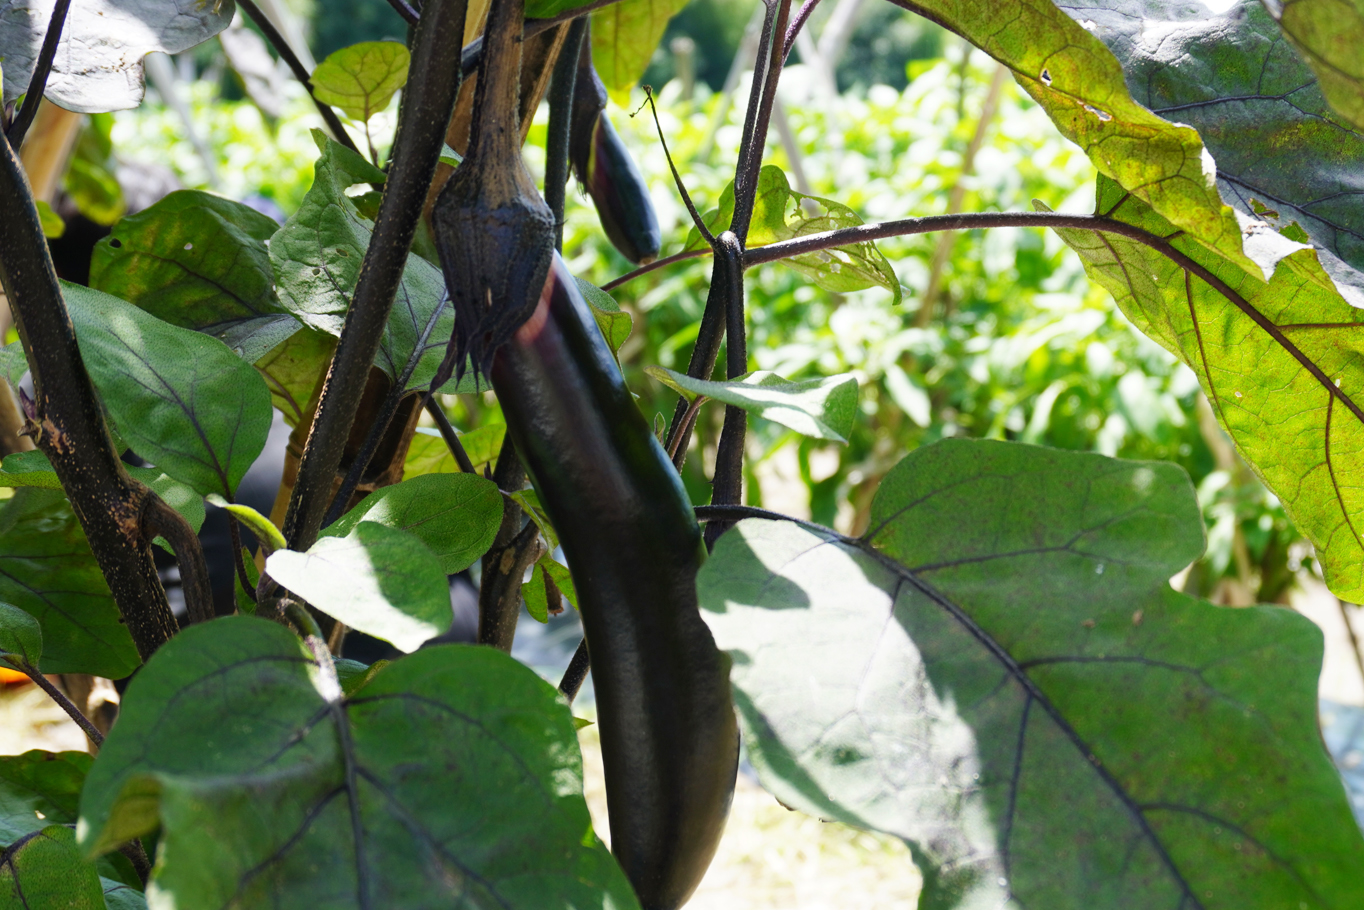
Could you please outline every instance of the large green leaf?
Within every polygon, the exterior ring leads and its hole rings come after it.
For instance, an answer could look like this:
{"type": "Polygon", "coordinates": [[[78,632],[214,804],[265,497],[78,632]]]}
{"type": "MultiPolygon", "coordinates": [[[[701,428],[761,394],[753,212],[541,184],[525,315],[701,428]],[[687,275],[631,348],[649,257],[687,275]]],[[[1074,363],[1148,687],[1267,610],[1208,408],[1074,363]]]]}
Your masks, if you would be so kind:
{"type": "Polygon", "coordinates": [[[337,338],[326,332],[305,326],[254,364],[266,380],[274,406],[281,411],[287,424],[292,427],[304,419],[319,379],[327,369],[337,344],[337,338]]]}
{"type": "Polygon", "coordinates": [[[364,122],[387,107],[393,96],[407,81],[411,55],[404,45],[395,41],[371,41],[348,46],[333,52],[317,66],[309,79],[319,101],[341,108],[349,117],[364,122]]]}
{"type": "Polygon", "coordinates": [[[1323,636],[1309,620],[1279,607],[1219,608],[1173,591],[1167,579],[1201,554],[1203,525],[1192,486],[1180,468],[1001,442],[950,440],[912,452],[887,476],[873,504],[869,532],[857,541],[796,523],[747,520],[722,537],[699,577],[700,600],[718,643],[735,661],[732,677],[750,755],[766,786],[785,804],[825,817],[893,833],[909,841],[924,877],[923,908],[1035,907],[1055,910],[1352,908],[1364,905],[1364,842],[1316,727],[1316,690],[1323,636]]]}
{"type": "MultiPolygon", "coordinates": [[[[1242,212],[1289,231],[1299,239],[1302,232],[1354,270],[1364,270],[1364,206],[1358,176],[1364,169],[1364,133],[1330,108],[1308,66],[1283,42],[1279,27],[1259,0],[1241,0],[1220,12],[1174,0],[1137,0],[1119,6],[1102,0],[1066,0],[1061,6],[1113,52],[1122,65],[1131,97],[1160,116],[1194,127],[1214,160],[1217,186],[1222,199],[1242,212]]],[[[1362,288],[1356,305],[1364,305],[1364,276],[1353,277],[1362,288]]],[[[1357,67],[1364,56],[1358,44],[1353,50],[1357,67]]]]}
{"type": "Polygon", "coordinates": [[[385,666],[353,697],[332,701],[322,695],[316,669],[296,638],[276,624],[236,616],[189,628],[163,647],[132,683],[82,795],[80,828],[83,846],[98,852],[162,826],[153,889],[169,907],[366,907],[639,908],[623,875],[592,830],[581,792],[581,763],[572,720],[563,700],[531,671],[495,649],[455,646],[432,647],[385,666]]]}
{"type": "MultiPolygon", "coordinates": [[[[404,463],[404,476],[408,478],[434,473],[457,473],[462,470],[454,458],[440,433],[432,428],[418,427],[414,435],[404,463]]],[[[482,472],[498,455],[507,429],[504,424],[488,424],[458,435],[462,445],[476,471],[482,472]]]]}
{"type": "Polygon", "coordinates": [[[1241,236],[1233,211],[1220,200],[1212,171],[1205,165],[1202,142],[1192,128],[1162,120],[1130,97],[1120,64],[1098,39],[1048,0],[1002,0],[988,4],[964,0],[891,0],[897,5],[918,13],[958,33],[1009,68],[1020,85],[1044,108],[1064,136],[1081,146],[1100,172],[1109,176],[1195,238],[1228,259],[1247,264],[1241,252],[1241,236]]]}
{"type": "MultiPolygon", "coordinates": [[[[372,235],[373,222],[363,215],[346,192],[350,187],[368,183],[382,183],[386,176],[362,157],[314,131],[321,155],[314,165],[314,182],[298,211],[272,239],[270,249],[283,306],[306,325],[338,336],[372,235]]],[[[453,309],[446,304],[444,284],[440,270],[419,256],[409,255],[375,364],[395,379],[412,356],[420,356],[420,362],[407,385],[418,389],[429,382],[443,354],[453,323],[453,309]],[[418,344],[439,307],[440,315],[419,352],[418,344]]]]}
{"type": "Polygon", "coordinates": [[[1284,0],[1266,5],[1277,14],[1283,32],[1306,59],[1318,77],[1322,91],[1335,109],[1360,129],[1364,129],[1364,56],[1359,51],[1364,45],[1364,5],[1358,0],[1284,0]]]}
{"type": "Polygon", "coordinates": [[[41,669],[46,673],[88,673],[118,680],[130,674],[140,663],[137,651],[78,522],[61,492],[38,489],[19,489],[12,498],[0,504],[0,601],[19,607],[35,617],[42,627],[44,648],[41,669]]]}
{"type": "Polygon", "coordinates": [[[89,286],[130,302],[168,323],[215,336],[245,360],[255,362],[298,330],[300,324],[279,304],[267,242],[280,226],[272,219],[238,202],[195,190],[179,190],[168,195],[149,208],[119,220],[110,236],[96,244],[91,261],[89,286]]]}
{"type": "MultiPolygon", "coordinates": [[[[1268,283],[1260,279],[1261,268],[1244,272],[1179,236],[1172,244],[1211,270],[1246,301],[1244,309],[1148,247],[1113,235],[1061,230],[1061,235],[1081,256],[1090,275],[1112,293],[1128,319],[1194,369],[1217,417],[1251,467],[1278,497],[1300,531],[1314,544],[1331,589],[1347,600],[1364,600],[1364,488],[1355,479],[1364,468],[1364,367],[1360,346],[1364,339],[1364,312],[1347,304],[1318,263],[1315,253],[1266,230],[1253,235],[1249,248],[1273,274],[1268,283]]],[[[1170,224],[1108,180],[1099,180],[1099,210],[1163,236],[1172,233],[1170,224]]]]}
{"type": "Polygon", "coordinates": [[[463,571],[489,549],[501,524],[503,509],[502,496],[495,483],[473,474],[463,473],[432,473],[376,490],[321,533],[326,536],[346,536],[361,522],[375,522],[411,533],[424,543],[437,558],[442,572],[449,575],[463,571]]]}
{"type": "Polygon", "coordinates": [[[62,288],[86,365],[119,433],[138,454],[202,494],[216,492],[230,497],[248,468],[263,450],[272,417],[269,393],[259,373],[215,338],[169,324],[120,299],[65,281],[62,288]]]}
{"type": "Polygon", "coordinates": [[[42,651],[41,627],[35,617],[19,608],[0,601],[0,665],[23,671],[27,667],[37,668],[40,663],[42,651]]]}
{"type": "Polygon", "coordinates": [[[29,835],[6,850],[0,860],[0,910],[106,910],[103,888],[95,865],[84,858],[76,846],[74,833],[63,825],[51,824],[39,832],[29,835]]]}
{"type": "Polygon", "coordinates": [[[447,579],[436,556],[413,533],[373,521],[360,521],[343,537],[323,536],[305,553],[282,549],[271,554],[265,563],[268,574],[283,586],[350,627],[389,642],[404,651],[415,651],[423,642],[448,630],[453,617],[447,579]]]}
{"type": "Polygon", "coordinates": [[[785,379],[770,371],[758,371],[732,381],[700,380],[665,368],[648,367],[646,373],[677,391],[689,400],[702,396],[735,406],[814,438],[846,442],[857,413],[857,380],[850,374],[794,382],[785,379]]]}
{"type": "Polygon", "coordinates": [[[19,755],[0,757],[0,846],[7,847],[23,836],[39,831],[50,824],[71,824],[77,820],[80,794],[93,758],[87,753],[71,751],[58,753],[32,750],[19,755]]]}
{"type": "MultiPolygon", "coordinates": [[[[832,200],[802,194],[791,190],[786,175],[776,165],[766,165],[760,170],[751,224],[746,246],[752,248],[802,236],[861,225],[864,221],[851,208],[832,200]]],[[[900,284],[888,261],[872,240],[847,245],[780,260],[823,289],[841,293],[881,286],[892,292],[894,304],[899,304],[902,294],[900,284]]],[[[713,235],[728,230],[734,214],[735,196],[732,181],[722,192],[717,208],[707,213],[703,219],[713,235]]],[[[697,228],[691,228],[685,249],[699,249],[705,244],[697,228]]]]}
{"type": "MultiPolygon", "coordinates": [[[[591,13],[591,46],[593,63],[608,92],[621,103],[628,102],[629,93],[646,69],[666,29],[669,20],[687,5],[688,0],[623,0],[591,13]]],[[[571,8],[574,4],[559,2],[560,7],[571,8]]]]}

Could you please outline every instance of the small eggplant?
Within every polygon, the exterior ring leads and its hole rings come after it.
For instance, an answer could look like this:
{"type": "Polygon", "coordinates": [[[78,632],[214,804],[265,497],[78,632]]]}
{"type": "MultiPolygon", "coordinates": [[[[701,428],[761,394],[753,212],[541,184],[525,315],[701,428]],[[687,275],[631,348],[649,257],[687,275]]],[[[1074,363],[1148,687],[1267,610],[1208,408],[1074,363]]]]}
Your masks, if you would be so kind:
{"type": "Polygon", "coordinates": [[[570,146],[570,155],[576,175],[591,197],[606,235],[621,253],[633,263],[649,263],[656,259],[661,248],[661,231],[644,179],[605,112],[607,93],[591,62],[590,41],[584,41],[575,85],[570,146]]]}
{"type": "Polygon", "coordinates": [[[739,742],[728,677],[730,668],[699,613],[694,582],[705,552],[690,503],[678,475],[626,387],[611,352],[562,260],[556,254],[534,313],[494,355],[491,376],[511,436],[561,540],[573,576],[591,660],[599,717],[613,850],[646,910],[674,910],[684,903],[702,879],[719,842],[735,785],[739,742]]]}

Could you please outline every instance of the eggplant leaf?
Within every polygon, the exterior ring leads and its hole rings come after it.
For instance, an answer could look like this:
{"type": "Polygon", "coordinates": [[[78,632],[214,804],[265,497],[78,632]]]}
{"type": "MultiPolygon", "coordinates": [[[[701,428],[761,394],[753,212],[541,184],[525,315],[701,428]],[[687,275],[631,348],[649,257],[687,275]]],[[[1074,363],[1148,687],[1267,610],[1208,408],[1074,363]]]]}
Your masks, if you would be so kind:
{"type": "Polygon", "coordinates": [[[428,648],[387,665],[354,695],[329,703],[319,692],[314,665],[296,637],[275,623],[231,616],[187,629],[164,646],[131,684],[82,796],[80,829],[84,848],[99,853],[160,826],[161,836],[153,890],[174,907],[391,907],[486,906],[527,910],[563,906],[638,910],[639,905],[618,865],[593,833],[582,791],[581,761],[571,714],[555,690],[527,668],[496,649],[450,645],[428,648]]]}
{"type": "Polygon", "coordinates": [[[700,380],[665,368],[649,367],[644,372],[677,391],[689,400],[694,400],[698,395],[735,406],[811,437],[846,443],[857,412],[857,381],[851,374],[801,381],[789,381],[769,371],[756,371],[736,380],[726,381],[700,380]]]}
{"type": "Polygon", "coordinates": [[[1310,65],[1320,81],[1320,87],[1332,106],[1359,129],[1364,129],[1364,58],[1359,51],[1364,45],[1364,7],[1356,0],[1288,0],[1265,4],[1278,18],[1283,33],[1310,65]]]}
{"type": "Polygon", "coordinates": [[[13,388],[17,390],[24,374],[28,371],[26,355],[19,340],[0,348],[0,376],[7,380],[13,388]]]}
{"type": "Polygon", "coordinates": [[[25,836],[6,850],[0,863],[0,910],[106,910],[103,888],[95,865],[83,857],[76,846],[74,832],[61,824],[50,824],[40,831],[25,836]]]}
{"type": "MultiPolygon", "coordinates": [[[[672,17],[686,6],[689,0],[623,0],[591,13],[590,33],[593,64],[609,93],[621,104],[628,104],[630,92],[644,73],[672,17]]],[[[576,4],[559,2],[558,6],[568,10],[576,4]]]]}
{"type": "Polygon", "coordinates": [[[71,751],[56,753],[33,750],[18,755],[0,757],[0,844],[8,845],[51,824],[72,824],[77,820],[81,790],[93,759],[88,753],[71,751]]]}
{"type": "Polygon", "coordinates": [[[0,601],[0,664],[22,671],[27,667],[37,668],[40,664],[42,651],[42,637],[41,628],[34,616],[19,608],[0,601]]]}
{"type": "Polygon", "coordinates": [[[309,80],[319,101],[341,108],[352,119],[364,122],[387,107],[395,93],[407,83],[411,55],[404,45],[395,41],[371,41],[348,46],[333,52],[316,67],[309,80]]]}
{"type": "MultiPolygon", "coordinates": [[[[433,428],[418,427],[408,451],[404,467],[404,476],[408,478],[435,473],[459,473],[461,469],[439,432],[433,428]]],[[[457,434],[476,471],[480,472],[495,459],[500,450],[506,429],[504,424],[488,424],[465,433],[457,434]]]]}
{"type": "Polygon", "coordinates": [[[360,521],[343,537],[322,537],[305,553],[280,549],[266,559],[266,571],[283,586],[350,627],[386,641],[406,652],[414,651],[425,641],[448,630],[453,618],[447,579],[436,556],[412,533],[376,522],[360,521]]]}
{"type": "Polygon", "coordinates": [[[623,311],[611,295],[592,284],[575,276],[575,280],[579,290],[590,307],[596,322],[613,353],[618,355],[621,347],[629,337],[633,328],[633,316],[623,311]]]}
{"type": "Polygon", "coordinates": [[[1344,910],[1364,903],[1364,841],[1316,728],[1316,690],[1324,643],[1311,621],[1282,607],[1222,608],[1176,593],[1167,580],[1203,551],[1203,524],[1192,486],[1179,467],[992,441],[949,440],[916,450],[887,475],[873,503],[868,533],[856,540],[797,523],[746,520],[721,538],[699,577],[699,598],[718,645],[732,656],[736,703],[752,761],[767,788],[784,804],[826,818],[892,833],[909,841],[924,879],[923,906],[1123,910],[1134,907],[1310,907],[1344,910]],[[820,660],[809,661],[809,642],[820,642],[820,660]]]}

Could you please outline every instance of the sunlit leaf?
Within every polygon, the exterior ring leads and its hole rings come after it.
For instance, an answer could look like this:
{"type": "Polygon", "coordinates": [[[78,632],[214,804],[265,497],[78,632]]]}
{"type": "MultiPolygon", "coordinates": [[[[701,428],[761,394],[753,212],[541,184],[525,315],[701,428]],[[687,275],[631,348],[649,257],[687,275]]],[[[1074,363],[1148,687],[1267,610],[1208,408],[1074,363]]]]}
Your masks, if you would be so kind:
{"type": "Polygon", "coordinates": [[[411,54],[404,45],[395,41],[372,41],[352,45],[333,52],[316,67],[310,78],[317,100],[340,108],[352,119],[366,121],[387,107],[393,96],[407,81],[411,54]]]}
{"type": "Polygon", "coordinates": [[[618,354],[621,347],[629,337],[633,328],[633,317],[622,310],[617,302],[606,292],[575,275],[575,280],[582,295],[591,308],[595,319],[613,353],[618,354]]]}
{"type": "Polygon", "coordinates": [[[758,371],[736,380],[726,381],[700,380],[665,368],[648,367],[646,373],[692,400],[699,395],[735,406],[811,437],[846,442],[856,416],[858,383],[852,375],[845,375],[793,382],[768,371],[758,371]]]}
{"type": "Polygon", "coordinates": [[[1358,51],[1364,44],[1364,7],[1356,0],[1285,0],[1267,5],[1278,17],[1283,32],[1316,73],[1322,90],[1333,107],[1360,129],[1364,129],[1364,59],[1358,51]]]}
{"type": "MultiPolygon", "coordinates": [[[[433,473],[459,473],[461,469],[439,432],[433,428],[418,427],[415,433],[404,464],[404,476],[408,478],[433,473]]],[[[485,466],[494,461],[501,447],[506,428],[504,424],[489,424],[459,435],[459,439],[476,470],[481,474],[485,466]]]]}

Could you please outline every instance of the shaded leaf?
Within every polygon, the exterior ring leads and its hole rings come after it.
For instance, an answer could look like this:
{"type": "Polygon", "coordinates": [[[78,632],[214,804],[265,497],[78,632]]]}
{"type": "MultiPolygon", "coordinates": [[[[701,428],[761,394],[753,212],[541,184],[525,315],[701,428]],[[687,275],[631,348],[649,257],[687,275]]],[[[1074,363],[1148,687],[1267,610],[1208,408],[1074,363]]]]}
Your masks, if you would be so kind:
{"type": "Polygon", "coordinates": [[[202,494],[216,492],[232,496],[243,475],[263,449],[272,418],[269,395],[263,380],[252,366],[236,357],[222,342],[199,333],[173,326],[116,297],[63,281],[63,292],[80,344],[83,359],[120,434],[138,454],[202,494]]]}
{"type": "Polygon", "coordinates": [[[23,836],[39,831],[50,824],[69,824],[76,822],[82,786],[93,759],[88,753],[72,751],[54,753],[38,750],[32,750],[19,755],[0,757],[0,845],[8,846],[23,836]]]}
{"type": "MultiPolygon", "coordinates": [[[[71,4],[46,86],[45,97],[68,110],[85,113],[132,109],[143,100],[143,58],[151,52],[179,53],[217,34],[229,24],[236,10],[233,0],[209,3],[196,0],[83,0],[71,4]]],[[[25,3],[11,2],[0,5],[0,56],[4,61],[3,103],[10,103],[27,91],[55,2],[51,0],[34,0],[25,3]]]]}
{"type": "Polygon", "coordinates": [[[48,203],[42,200],[34,200],[37,209],[44,236],[49,239],[58,239],[65,233],[65,221],[54,211],[48,203]]]}
{"type": "Polygon", "coordinates": [[[794,523],[747,520],[722,537],[699,577],[700,600],[718,643],[734,660],[733,680],[746,743],[765,785],[782,803],[825,817],[890,832],[910,841],[924,878],[923,907],[1032,906],[1063,910],[1145,907],[1356,907],[1364,896],[1364,843],[1316,729],[1316,688],[1323,638],[1311,621],[1279,607],[1221,608],[1176,593],[1167,579],[1203,551],[1202,520],[1188,476],[1171,464],[1122,461],[1002,442],[950,440],[916,450],[890,472],[873,502],[869,533],[857,541],[794,523]],[[818,664],[808,661],[812,640],[822,644],[818,664]]]}
{"type": "Polygon", "coordinates": [[[228,511],[250,531],[255,535],[258,541],[272,550],[287,549],[287,543],[281,531],[266,517],[248,505],[228,502],[215,494],[207,498],[209,503],[228,511]]]}
{"type": "Polygon", "coordinates": [[[374,41],[355,44],[333,52],[315,68],[310,80],[318,100],[342,109],[350,118],[364,122],[387,107],[393,95],[407,83],[410,54],[404,45],[395,41],[374,41]]]}
{"type": "Polygon", "coordinates": [[[132,303],[164,321],[219,338],[239,356],[253,363],[299,330],[299,323],[283,308],[274,289],[274,277],[267,242],[280,226],[272,219],[238,202],[195,190],[177,190],[143,211],[119,220],[110,236],[96,244],[91,261],[89,286],[132,303]]]}
{"type": "Polygon", "coordinates": [[[416,477],[376,490],[321,533],[326,536],[347,536],[360,522],[374,522],[409,532],[423,542],[436,557],[442,572],[447,576],[463,571],[489,549],[500,527],[503,511],[502,496],[495,483],[470,473],[445,473],[416,477]]]}
{"type": "MultiPolygon", "coordinates": [[[[865,222],[853,210],[835,201],[791,191],[785,172],[775,165],[765,165],[760,172],[751,224],[746,246],[751,248],[797,237],[860,225],[865,222]]],[[[871,240],[779,260],[824,289],[836,292],[850,292],[878,285],[891,291],[896,305],[900,303],[902,294],[899,282],[888,261],[871,240]]],[[[727,230],[733,219],[735,200],[732,180],[722,193],[718,208],[706,214],[703,219],[713,234],[727,230]]],[[[700,249],[705,243],[694,226],[688,236],[685,249],[700,249]]]]}
{"type": "MultiPolygon", "coordinates": [[[[1345,302],[1317,261],[1315,251],[1253,226],[1248,249],[1259,249],[1263,266],[1274,271],[1268,283],[1260,279],[1261,268],[1243,272],[1180,236],[1171,243],[1209,269],[1246,300],[1244,310],[1147,247],[1116,236],[1060,230],[1061,237],[1080,254],[1091,277],[1108,290],[1135,325],[1194,369],[1218,419],[1250,466],[1280,500],[1297,527],[1313,544],[1332,591],[1349,600],[1364,599],[1364,491],[1355,479],[1364,468],[1364,412],[1357,400],[1364,390],[1364,366],[1358,345],[1364,337],[1364,313],[1345,302]]],[[[1172,232],[1169,224],[1111,182],[1100,179],[1099,210],[1162,235],[1172,232]]]]}
{"type": "Polygon", "coordinates": [[[280,410],[289,426],[293,427],[303,420],[320,379],[328,367],[337,343],[336,336],[305,326],[254,363],[265,380],[274,406],[280,410]]]}
{"type": "MultiPolygon", "coordinates": [[[[271,240],[270,249],[282,305],[306,325],[338,336],[372,234],[373,222],[363,216],[345,191],[356,184],[382,183],[385,175],[359,155],[313,131],[322,156],[314,164],[314,182],[299,209],[271,240]]],[[[375,364],[395,379],[402,371],[438,306],[442,311],[419,354],[420,362],[407,387],[420,389],[431,380],[443,354],[453,323],[453,310],[448,305],[440,269],[418,256],[409,255],[375,364]]]]}
{"type": "Polygon", "coordinates": [[[553,688],[505,654],[489,648],[442,646],[425,649],[389,665],[354,696],[329,705],[318,692],[312,664],[296,638],[275,624],[236,616],[188,628],[161,649],[125,693],[119,722],[107,740],[81,800],[82,845],[100,852],[160,824],[161,846],[154,880],[156,892],[180,907],[324,906],[331,908],[453,906],[639,908],[622,873],[593,833],[581,791],[581,763],[570,713],[553,688]]]}
{"type": "Polygon", "coordinates": [[[141,663],[131,637],[121,621],[117,607],[78,522],[61,492],[37,489],[19,489],[11,499],[0,503],[0,601],[19,607],[37,619],[43,630],[43,657],[40,669],[45,673],[87,673],[117,680],[129,675],[141,663]]]}
{"type": "Polygon", "coordinates": [[[38,668],[42,653],[42,640],[41,627],[35,618],[20,608],[0,601],[0,665],[5,665],[22,672],[25,667],[38,668]]]}
{"type": "Polygon", "coordinates": [[[543,568],[538,563],[533,567],[529,581],[521,583],[521,595],[528,613],[532,618],[541,623],[547,623],[549,615],[548,599],[543,568]]]}
{"type": "MultiPolygon", "coordinates": [[[[1317,244],[1356,270],[1364,269],[1364,198],[1358,176],[1364,169],[1364,133],[1330,108],[1311,69],[1283,42],[1280,30],[1260,0],[1242,0],[1217,12],[1171,0],[1137,0],[1117,9],[1105,2],[1067,0],[1062,8],[1088,24],[1088,30],[1105,43],[1121,63],[1132,98],[1158,115],[1194,127],[1215,161],[1216,186],[1223,200],[1243,213],[1284,229],[1303,231],[1317,244]]],[[[1358,44],[1353,52],[1356,67],[1361,56],[1358,44]]],[[[1343,14],[1332,14],[1333,22],[1343,21],[1343,14]]]]}
{"type": "Polygon", "coordinates": [[[106,910],[100,880],[95,865],[84,858],[76,846],[74,833],[63,825],[51,824],[39,832],[28,835],[7,849],[0,860],[0,910],[106,910]]]}
{"type": "MultiPolygon", "coordinates": [[[[433,473],[458,473],[462,471],[439,432],[433,428],[418,427],[408,451],[404,467],[404,476],[408,478],[433,473]]],[[[487,424],[458,436],[475,469],[481,473],[485,466],[493,462],[500,450],[506,429],[504,424],[487,424]]]]}
{"type": "Polygon", "coordinates": [[[1364,8],[1355,0],[1287,0],[1266,5],[1278,18],[1283,33],[1310,65],[1320,83],[1320,88],[1334,109],[1360,129],[1364,129],[1364,57],[1359,53],[1364,44],[1364,8]]]}
{"type": "Polygon", "coordinates": [[[629,337],[633,327],[633,317],[628,313],[624,312],[609,294],[589,282],[574,276],[579,290],[590,307],[600,330],[614,353],[618,354],[620,348],[629,337]]]}
{"type": "Polygon", "coordinates": [[[532,488],[527,488],[510,494],[510,498],[523,508],[526,514],[537,526],[551,551],[558,548],[559,540],[552,523],[542,505],[537,492],[532,488]]]}
{"type": "Polygon", "coordinates": [[[27,360],[21,342],[17,340],[0,348],[0,374],[16,389],[18,388],[23,376],[28,370],[27,360]]]}
{"type": "Polygon", "coordinates": [[[369,666],[354,660],[342,659],[335,659],[335,666],[339,682],[345,695],[350,696],[356,693],[384,668],[390,665],[391,661],[385,660],[380,660],[369,666]]]}
{"type": "MultiPolygon", "coordinates": [[[[660,42],[669,20],[687,5],[688,0],[623,0],[591,13],[590,33],[593,64],[609,93],[621,104],[628,102],[629,93],[643,74],[660,42]]],[[[559,2],[558,6],[568,10],[582,4],[559,2]]]]}
{"type": "Polygon", "coordinates": [[[130,884],[100,876],[100,881],[107,910],[145,910],[147,903],[145,896],[130,884]]]}
{"type": "Polygon", "coordinates": [[[698,395],[733,405],[811,437],[847,443],[857,411],[857,381],[851,374],[801,381],[789,381],[769,371],[757,371],[737,380],[723,381],[700,380],[662,367],[647,367],[645,373],[677,391],[689,400],[694,400],[698,395]]]}
{"type": "Polygon", "coordinates": [[[305,553],[282,549],[268,556],[265,570],[280,584],[348,626],[393,644],[403,651],[413,652],[426,640],[446,631],[453,620],[448,583],[437,558],[414,534],[371,521],[361,521],[344,537],[322,537],[305,553]]]}

